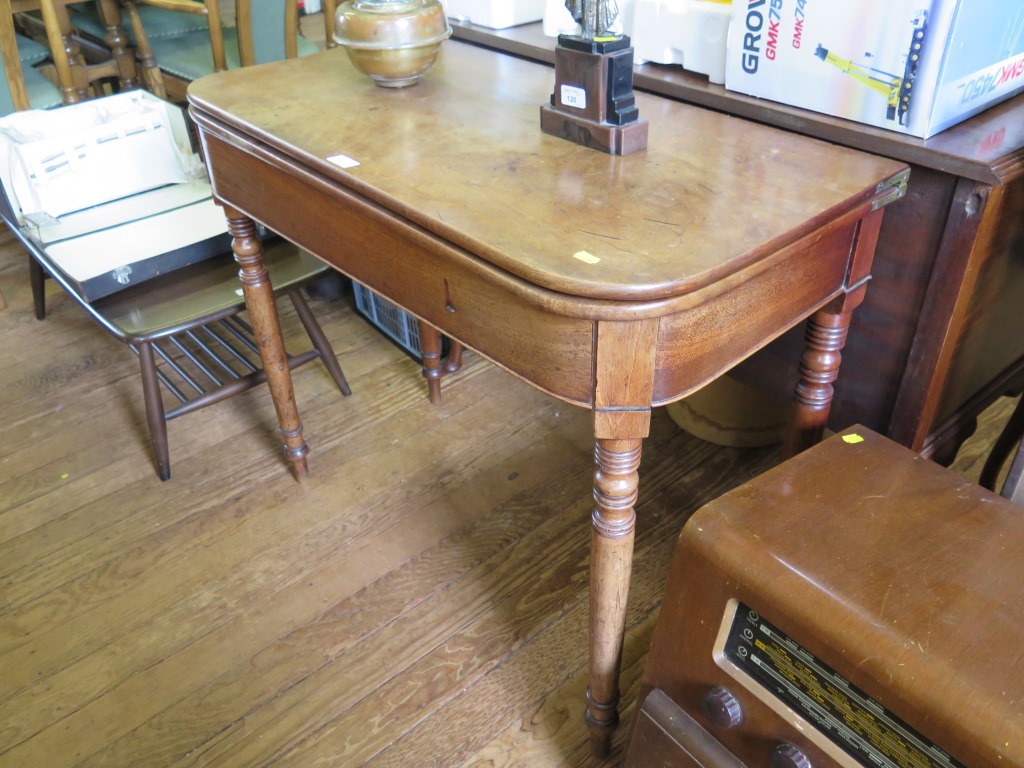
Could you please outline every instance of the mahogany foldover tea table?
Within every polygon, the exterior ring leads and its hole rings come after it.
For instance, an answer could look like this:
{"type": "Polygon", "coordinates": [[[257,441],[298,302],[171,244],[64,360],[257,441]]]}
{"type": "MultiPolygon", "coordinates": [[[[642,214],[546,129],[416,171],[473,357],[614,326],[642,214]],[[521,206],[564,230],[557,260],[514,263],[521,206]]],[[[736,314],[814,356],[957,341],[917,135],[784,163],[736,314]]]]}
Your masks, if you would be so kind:
{"type": "MultiPolygon", "coordinates": [[[[660,98],[637,93],[640,114],[650,122],[648,150],[615,157],[541,132],[538,113],[554,87],[552,68],[449,40],[436,66],[415,87],[379,88],[352,67],[341,49],[264,66],[220,73],[193,83],[188,94],[217,197],[225,206],[242,283],[284,434],[285,448],[300,478],[306,471],[304,443],[274,304],[253,222],[261,223],[414,314],[435,334],[438,329],[534,386],[593,412],[596,460],[592,533],[590,675],[586,717],[597,753],[607,751],[617,719],[619,663],[630,574],[642,438],[648,434],[651,409],[690,394],[794,325],[809,319],[787,450],[796,451],[817,439],[824,425],[851,315],[864,294],[884,205],[903,194],[905,165],[660,98]]],[[[428,377],[437,373],[438,359],[425,355],[428,377]]]]}

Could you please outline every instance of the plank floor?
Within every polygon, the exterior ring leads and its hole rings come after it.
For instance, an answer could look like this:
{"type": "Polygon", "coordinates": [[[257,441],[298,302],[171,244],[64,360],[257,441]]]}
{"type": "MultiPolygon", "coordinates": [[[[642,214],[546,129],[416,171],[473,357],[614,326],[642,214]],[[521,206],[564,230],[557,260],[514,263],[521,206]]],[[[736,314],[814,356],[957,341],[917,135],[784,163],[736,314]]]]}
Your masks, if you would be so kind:
{"type": "MultiPolygon", "coordinates": [[[[270,400],[263,388],[169,423],[173,479],[159,483],[149,456],[137,362],[126,348],[104,333],[54,285],[48,285],[49,317],[41,323],[32,317],[25,257],[7,232],[0,241],[0,289],[7,298],[0,348],[10,361],[0,381],[0,766],[338,766],[575,765],[589,762],[581,711],[585,664],[591,465],[590,425],[586,412],[557,403],[471,354],[464,372],[447,384],[443,406],[430,406],[417,365],[358,316],[346,300],[313,302],[354,389],[343,399],[317,362],[297,370],[294,382],[312,452],[308,487],[296,485],[280,455],[270,400]]],[[[624,685],[633,689],[651,631],[673,543],[684,518],[697,505],[772,463],[773,452],[724,451],[688,437],[660,412],[643,466],[644,486],[624,685]]],[[[284,312],[286,335],[297,349],[308,345],[294,315],[284,312]]]]}
{"type": "MultiPolygon", "coordinates": [[[[312,478],[305,488],[292,480],[277,443],[272,405],[263,387],[169,424],[173,479],[158,482],[149,455],[136,360],[53,285],[48,285],[49,317],[41,323],[32,317],[25,256],[11,234],[0,236],[0,288],[9,306],[1,312],[0,354],[8,361],[0,380],[0,768],[192,766],[531,766],[592,766],[580,710],[585,681],[591,439],[587,413],[556,402],[471,354],[464,371],[446,383],[444,405],[430,406],[417,365],[357,315],[346,300],[312,302],[353,386],[352,397],[342,398],[318,362],[297,370],[294,382],[310,445],[312,478]]],[[[776,449],[739,450],[716,447],[685,434],[659,409],[643,458],[637,549],[624,662],[624,717],[628,722],[676,536],[694,508],[775,463],[776,449]]],[[[285,335],[295,349],[307,344],[296,317],[284,310],[285,335]]],[[[965,448],[961,465],[972,472],[986,445],[980,436],[965,448]]],[[[999,430],[1008,403],[993,412],[981,435],[999,430]]]]}
{"type": "MultiPolygon", "coordinates": [[[[444,404],[431,406],[417,365],[354,312],[348,299],[312,302],[353,388],[343,399],[318,362],[296,371],[295,389],[311,451],[309,484],[298,486],[282,459],[271,400],[263,387],[168,424],[173,478],[159,483],[150,458],[137,361],[53,285],[48,285],[49,318],[33,319],[25,253],[9,232],[0,233],[0,356],[10,362],[0,370],[0,768],[295,767],[493,768],[616,765],[625,739],[676,536],[695,508],[776,463],[777,449],[740,450],[717,447],[687,435],[659,408],[644,450],[637,541],[623,670],[623,722],[611,761],[592,761],[581,709],[585,684],[592,439],[589,414],[543,395],[470,353],[462,373],[446,382],[444,404]]],[[[991,409],[953,468],[975,478],[987,446],[1013,406],[1007,399],[991,409]]],[[[294,351],[309,347],[296,317],[282,305],[284,333],[294,351]]]]}

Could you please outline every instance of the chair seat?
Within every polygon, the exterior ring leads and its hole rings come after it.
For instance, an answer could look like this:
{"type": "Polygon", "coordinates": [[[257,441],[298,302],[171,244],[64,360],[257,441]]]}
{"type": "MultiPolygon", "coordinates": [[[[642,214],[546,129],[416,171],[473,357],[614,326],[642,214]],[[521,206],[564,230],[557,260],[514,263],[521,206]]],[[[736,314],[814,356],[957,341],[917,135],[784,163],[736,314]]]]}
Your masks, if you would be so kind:
{"type": "Polygon", "coordinates": [[[20,34],[16,34],[17,47],[19,59],[23,66],[32,66],[41,63],[50,57],[50,53],[48,48],[33,39],[20,34]]]}
{"type": "MultiPolygon", "coordinates": [[[[66,281],[61,281],[73,298],[109,332],[126,344],[140,359],[147,422],[158,475],[163,481],[171,477],[166,422],[253,388],[266,380],[253,330],[240,316],[245,306],[237,265],[229,253],[152,279],[93,302],[85,302],[66,281]],[[165,408],[162,390],[167,392],[178,404],[165,408]]],[[[286,352],[288,366],[292,369],[318,358],[344,396],[352,393],[329,342],[301,294],[300,288],[330,269],[315,258],[282,239],[264,243],[264,261],[277,294],[288,296],[314,348],[296,355],[286,352]]]]}
{"type": "MultiPolygon", "coordinates": [[[[165,72],[186,81],[191,81],[214,73],[214,63],[208,33],[193,32],[171,38],[150,39],[152,51],[160,69],[165,72]]],[[[234,34],[234,29],[225,29],[224,46],[228,69],[236,69],[242,67],[237,38],[234,34]]],[[[316,53],[320,50],[317,45],[300,36],[297,40],[298,56],[304,56],[316,53]]]]}
{"type": "MultiPolygon", "coordinates": [[[[146,342],[176,334],[189,327],[216,319],[240,310],[245,304],[238,278],[238,267],[230,253],[201,262],[119,292],[90,304],[88,310],[101,316],[109,330],[127,343],[146,342]]],[[[282,239],[265,243],[264,259],[275,290],[284,291],[305,283],[326,272],[330,269],[314,257],[282,239]]]]}
{"type": "MultiPolygon", "coordinates": [[[[174,11],[147,5],[138,5],[137,10],[147,37],[151,41],[163,38],[172,38],[191,33],[200,33],[208,35],[209,28],[206,17],[200,15],[174,11]]],[[[71,16],[73,25],[82,33],[99,41],[103,41],[106,36],[106,29],[94,4],[84,4],[76,7],[71,16]]],[[[136,46],[137,42],[128,19],[122,19],[122,29],[131,46],[136,46]]]]}
{"type": "MultiPolygon", "coordinates": [[[[22,35],[16,35],[17,47],[22,70],[22,74],[30,108],[35,109],[47,109],[59,106],[63,103],[63,96],[59,88],[33,67],[45,61],[51,56],[48,48],[32,39],[22,35]]],[[[13,104],[3,111],[13,111],[13,104]]]]}
{"type": "Polygon", "coordinates": [[[50,109],[63,104],[63,97],[61,91],[41,73],[32,67],[25,67],[23,73],[29,104],[32,109],[50,109]]]}

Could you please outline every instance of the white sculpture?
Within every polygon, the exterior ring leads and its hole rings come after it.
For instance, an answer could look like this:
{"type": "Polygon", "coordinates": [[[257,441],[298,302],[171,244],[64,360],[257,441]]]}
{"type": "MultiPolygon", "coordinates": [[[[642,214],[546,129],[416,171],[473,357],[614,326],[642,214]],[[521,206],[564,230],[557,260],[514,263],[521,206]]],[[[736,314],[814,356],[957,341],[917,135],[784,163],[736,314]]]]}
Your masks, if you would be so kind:
{"type": "Polygon", "coordinates": [[[581,36],[585,39],[591,40],[609,34],[614,34],[613,28],[620,12],[616,0],[566,0],[565,5],[573,18],[581,26],[581,36]]]}

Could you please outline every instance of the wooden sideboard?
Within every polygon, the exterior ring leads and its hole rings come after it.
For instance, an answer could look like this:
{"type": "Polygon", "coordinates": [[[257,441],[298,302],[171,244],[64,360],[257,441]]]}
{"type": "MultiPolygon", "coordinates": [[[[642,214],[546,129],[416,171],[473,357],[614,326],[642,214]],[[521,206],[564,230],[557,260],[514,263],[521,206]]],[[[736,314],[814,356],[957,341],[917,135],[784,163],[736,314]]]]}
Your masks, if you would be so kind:
{"type": "MultiPolygon", "coordinates": [[[[647,64],[635,68],[636,88],[906,162],[912,168],[907,197],[889,209],[884,221],[876,254],[873,283],[853,325],[843,356],[843,379],[837,384],[830,425],[836,428],[858,422],[939,461],[951,460],[962,441],[973,432],[978,414],[997,397],[1024,384],[1024,117],[1024,94],[926,140],[919,139],[735,93],[675,66],[647,64]]],[[[555,40],[544,36],[540,22],[500,31],[454,23],[455,37],[540,61],[552,63],[555,40]]],[[[736,375],[787,397],[797,376],[792,360],[803,339],[797,331],[773,343],[738,369],[736,375]]]]}

